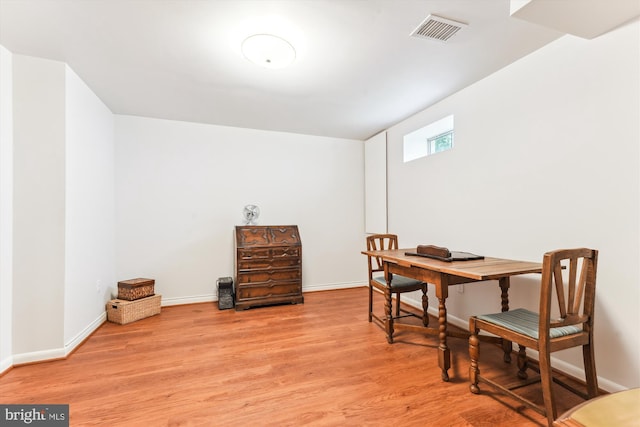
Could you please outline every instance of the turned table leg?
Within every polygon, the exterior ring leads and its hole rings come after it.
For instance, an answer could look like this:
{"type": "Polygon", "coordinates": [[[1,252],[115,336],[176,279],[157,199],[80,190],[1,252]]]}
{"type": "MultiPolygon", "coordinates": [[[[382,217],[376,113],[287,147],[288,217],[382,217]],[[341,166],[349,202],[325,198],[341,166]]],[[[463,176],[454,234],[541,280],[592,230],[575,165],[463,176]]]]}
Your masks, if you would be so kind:
{"type": "Polygon", "coordinates": [[[442,381],[449,381],[448,370],[450,366],[450,350],[447,345],[447,314],[445,302],[445,298],[439,298],[439,365],[442,370],[442,381]]]}
{"type": "Polygon", "coordinates": [[[451,362],[450,351],[447,344],[447,317],[446,300],[448,296],[448,280],[445,275],[441,275],[439,282],[441,283],[436,283],[436,295],[439,301],[438,318],[438,335],[439,339],[438,354],[439,367],[442,369],[442,381],[449,381],[448,371],[451,362]]]}
{"type": "Polygon", "coordinates": [[[394,331],[393,324],[392,299],[391,285],[392,279],[392,274],[388,272],[388,268],[385,263],[385,276],[387,285],[384,291],[384,299],[385,321],[385,329],[388,343],[393,343],[393,335],[394,331]]]}
{"type": "Polygon", "coordinates": [[[478,380],[479,370],[478,366],[479,352],[479,340],[477,334],[479,330],[475,329],[472,333],[469,339],[469,345],[470,365],[469,369],[470,387],[470,391],[475,394],[479,394],[478,380]]]}
{"type": "MultiPolygon", "coordinates": [[[[499,279],[499,285],[501,289],[501,311],[504,312],[509,310],[509,302],[508,291],[510,287],[510,281],[508,276],[503,278],[499,279]]],[[[512,342],[504,339],[502,339],[503,358],[505,363],[511,363],[512,342]]]]}

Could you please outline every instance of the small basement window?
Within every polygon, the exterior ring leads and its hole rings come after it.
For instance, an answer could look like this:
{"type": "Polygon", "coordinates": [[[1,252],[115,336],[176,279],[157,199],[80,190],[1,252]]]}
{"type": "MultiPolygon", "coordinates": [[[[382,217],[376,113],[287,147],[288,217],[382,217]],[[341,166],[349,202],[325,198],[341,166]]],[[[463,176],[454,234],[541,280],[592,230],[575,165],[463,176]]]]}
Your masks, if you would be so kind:
{"type": "Polygon", "coordinates": [[[405,163],[420,158],[453,148],[454,140],[454,116],[450,115],[404,136],[403,149],[403,159],[405,163]]]}

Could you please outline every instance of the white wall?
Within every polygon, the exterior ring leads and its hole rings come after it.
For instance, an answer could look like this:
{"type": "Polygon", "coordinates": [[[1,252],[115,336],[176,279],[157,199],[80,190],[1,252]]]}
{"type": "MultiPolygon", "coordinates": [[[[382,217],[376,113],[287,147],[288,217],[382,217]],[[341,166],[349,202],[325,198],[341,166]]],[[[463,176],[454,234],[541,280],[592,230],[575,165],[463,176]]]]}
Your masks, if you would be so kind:
{"type": "Polygon", "coordinates": [[[216,278],[224,276],[234,276],[233,229],[242,222],[242,208],[247,204],[256,204],[261,208],[260,224],[298,224],[301,235],[303,251],[303,291],[361,285],[366,281],[366,263],[362,256],[364,225],[363,142],[357,141],[124,116],[116,116],[116,131],[117,279],[122,280],[137,277],[148,277],[156,279],[156,292],[163,295],[163,304],[213,300],[216,278]]]}
{"type": "MultiPolygon", "coordinates": [[[[399,234],[402,247],[431,244],[493,256],[540,261],[544,252],[563,247],[587,246],[600,249],[595,327],[597,367],[603,389],[612,390],[640,386],[640,343],[638,334],[640,293],[639,283],[640,127],[640,24],[636,21],[592,41],[566,36],[388,130],[389,158],[389,231],[399,234]],[[402,160],[402,138],[405,134],[448,115],[455,114],[455,146],[453,150],[404,164],[402,160]]],[[[451,290],[448,302],[449,315],[465,327],[470,314],[499,311],[499,292],[496,284],[465,285],[463,295],[451,290]]],[[[522,305],[537,309],[537,276],[512,279],[511,306],[522,305]]],[[[572,374],[582,375],[581,352],[571,350],[555,354],[558,366],[572,374]]]]}
{"type": "Polygon", "coordinates": [[[78,344],[105,319],[105,303],[112,298],[109,287],[115,282],[115,238],[114,115],[71,69],[67,67],[65,77],[65,125],[66,133],[65,160],[66,168],[65,191],[65,300],[64,321],[65,329],[64,340],[66,352],[78,344]]]}
{"type": "Polygon", "coordinates": [[[65,67],[63,63],[13,54],[14,176],[14,188],[13,311],[13,354],[29,353],[44,358],[62,356],[63,340],[64,287],[65,159],[64,153],[65,139],[65,67]]]}
{"type": "MultiPolygon", "coordinates": [[[[115,278],[114,116],[72,70],[63,63],[12,54],[13,124],[13,250],[10,254],[13,262],[13,276],[8,285],[3,284],[3,305],[5,293],[10,295],[12,317],[6,329],[12,341],[7,350],[15,364],[65,356],[105,320],[105,302],[112,297],[109,287],[115,278]]],[[[4,186],[1,213],[12,206],[5,201],[4,186]]],[[[4,178],[6,161],[3,156],[2,173],[4,178]]],[[[3,126],[2,143],[5,148],[5,130],[3,126]]],[[[5,327],[3,322],[3,341],[5,337],[5,327]]],[[[7,273],[3,270],[2,281],[7,273]]]]}
{"type": "Polygon", "coordinates": [[[383,234],[387,232],[387,174],[386,170],[387,160],[387,149],[386,132],[382,132],[370,138],[364,142],[364,162],[365,184],[365,232],[372,234],[376,233],[383,234]]]}
{"type": "Polygon", "coordinates": [[[12,305],[13,293],[12,289],[13,281],[13,132],[13,121],[12,54],[0,45],[0,373],[11,366],[13,362],[12,353],[12,320],[13,312],[12,305]]]}

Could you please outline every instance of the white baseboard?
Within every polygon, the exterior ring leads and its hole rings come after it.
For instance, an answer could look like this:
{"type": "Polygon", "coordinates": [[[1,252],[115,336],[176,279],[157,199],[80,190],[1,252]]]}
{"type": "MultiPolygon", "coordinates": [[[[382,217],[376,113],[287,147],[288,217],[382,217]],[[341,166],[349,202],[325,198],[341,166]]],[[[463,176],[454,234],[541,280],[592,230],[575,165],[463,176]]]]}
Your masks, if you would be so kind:
{"type": "MultiPolygon", "coordinates": [[[[205,295],[201,295],[185,297],[181,297],[165,298],[163,295],[161,305],[163,306],[167,306],[198,303],[209,302],[214,302],[218,300],[217,295],[213,294],[207,294],[205,295]]],[[[344,289],[358,287],[363,287],[367,286],[367,282],[343,282],[337,283],[311,285],[305,285],[303,288],[303,292],[311,292],[344,289]]]]}
{"type": "Polygon", "coordinates": [[[48,361],[58,359],[62,359],[66,356],[64,348],[53,348],[55,349],[50,349],[18,354],[13,355],[13,365],[19,365],[28,363],[48,361]]]}
{"type": "Polygon", "coordinates": [[[2,374],[13,366],[14,362],[13,361],[13,356],[8,356],[0,361],[0,375],[2,374]]]}
{"type": "Polygon", "coordinates": [[[81,343],[85,340],[107,320],[106,312],[103,312],[78,334],[65,344],[65,357],[75,350],[81,343]]]}
{"type": "Polygon", "coordinates": [[[303,288],[303,292],[311,292],[331,290],[345,289],[359,287],[366,287],[368,283],[364,282],[342,282],[340,283],[320,284],[312,285],[308,285],[303,288]]]}
{"type": "Polygon", "coordinates": [[[199,303],[217,301],[217,296],[213,294],[207,294],[205,295],[201,295],[185,297],[180,297],[166,298],[163,296],[161,300],[161,306],[168,306],[199,303]]]}
{"type": "Polygon", "coordinates": [[[65,344],[64,348],[57,348],[18,354],[14,354],[12,358],[11,365],[7,367],[7,369],[12,366],[28,363],[48,361],[51,360],[65,358],[72,352],[87,338],[99,327],[106,321],[106,312],[101,314],[78,334],[65,344]]]}

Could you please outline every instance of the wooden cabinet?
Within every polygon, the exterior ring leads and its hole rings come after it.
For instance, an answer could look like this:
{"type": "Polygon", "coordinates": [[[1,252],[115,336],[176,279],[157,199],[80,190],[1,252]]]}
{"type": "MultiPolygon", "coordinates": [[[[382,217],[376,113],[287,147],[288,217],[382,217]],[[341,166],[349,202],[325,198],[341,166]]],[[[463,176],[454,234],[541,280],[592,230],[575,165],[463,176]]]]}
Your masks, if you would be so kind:
{"type": "Polygon", "coordinates": [[[297,225],[277,226],[248,226],[236,226],[235,231],[236,259],[236,311],[256,306],[284,303],[303,303],[302,288],[302,247],[297,225]]]}

